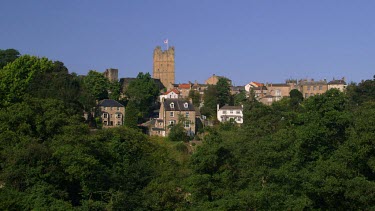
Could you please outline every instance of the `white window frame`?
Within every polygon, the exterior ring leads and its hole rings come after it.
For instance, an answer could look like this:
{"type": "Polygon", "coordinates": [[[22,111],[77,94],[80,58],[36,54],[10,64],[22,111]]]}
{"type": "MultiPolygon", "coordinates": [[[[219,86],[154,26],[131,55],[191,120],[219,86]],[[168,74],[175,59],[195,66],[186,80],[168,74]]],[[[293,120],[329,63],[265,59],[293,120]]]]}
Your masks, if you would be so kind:
{"type": "Polygon", "coordinates": [[[190,126],[190,120],[186,120],[185,122],[184,120],[184,128],[189,128],[190,126]]]}
{"type": "Polygon", "coordinates": [[[170,111],[170,117],[174,117],[174,112],[172,111],[170,111]]]}

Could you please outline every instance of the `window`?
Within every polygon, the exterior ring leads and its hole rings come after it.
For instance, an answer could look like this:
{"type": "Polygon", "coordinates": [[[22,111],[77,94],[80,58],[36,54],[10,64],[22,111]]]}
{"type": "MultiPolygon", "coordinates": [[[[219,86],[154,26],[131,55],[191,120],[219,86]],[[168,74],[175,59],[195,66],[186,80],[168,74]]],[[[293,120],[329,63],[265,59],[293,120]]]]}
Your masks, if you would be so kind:
{"type": "Polygon", "coordinates": [[[189,118],[189,112],[186,112],[186,113],[185,117],[188,118],[189,118]]]}
{"type": "Polygon", "coordinates": [[[170,103],[170,108],[174,108],[174,103],[172,103],[174,102],[170,103]]]}
{"type": "Polygon", "coordinates": [[[184,108],[188,108],[188,103],[186,101],[184,104],[184,108]]]}
{"type": "Polygon", "coordinates": [[[227,114],[227,111],[225,110],[221,113],[226,114],[227,114]]]}
{"type": "Polygon", "coordinates": [[[314,96],[314,93],[310,93],[310,96],[314,96]]]}
{"type": "Polygon", "coordinates": [[[314,91],[318,89],[317,88],[316,86],[313,86],[313,89],[314,91]]]}
{"type": "Polygon", "coordinates": [[[307,90],[310,90],[310,86],[307,86],[307,90]]]}
{"type": "Polygon", "coordinates": [[[117,107],[117,111],[120,111],[120,107],[117,107]]]}
{"type": "Polygon", "coordinates": [[[320,90],[322,90],[322,86],[320,84],[319,89],[320,90]]]}
{"type": "Polygon", "coordinates": [[[174,112],[172,110],[170,113],[170,117],[174,117],[174,112]]]}
{"type": "Polygon", "coordinates": [[[230,114],[233,114],[233,110],[230,110],[230,114]]]}
{"type": "Polygon", "coordinates": [[[117,121],[117,125],[121,125],[121,121],[117,121]]]}
{"type": "Polygon", "coordinates": [[[309,94],[308,96],[308,93],[305,93],[305,98],[308,98],[309,94]]]}
{"type": "Polygon", "coordinates": [[[277,96],[281,96],[281,91],[279,90],[275,90],[275,95],[277,96]]]}
{"type": "Polygon", "coordinates": [[[110,121],[110,126],[113,126],[113,121],[110,121]]]}
{"type": "Polygon", "coordinates": [[[122,118],[122,114],[116,114],[116,118],[122,118]]]}
{"type": "Polygon", "coordinates": [[[175,125],[176,120],[175,122],[175,120],[171,120],[170,122],[169,120],[169,125],[171,126],[175,125]]]}
{"type": "Polygon", "coordinates": [[[113,114],[110,114],[110,117],[113,118],[113,114]]]}
{"type": "Polygon", "coordinates": [[[103,113],[103,118],[108,118],[108,114],[107,113],[103,113]]]}
{"type": "Polygon", "coordinates": [[[238,110],[237,109],[236,114],[240,114],[241,112],[242,111],[238,110]]]}
{"type": "Polygon", "coordinates": [[[184,126],[185,128],[189,128],[190,126],[190,121],[188,120],[186,121],[184,121],[184,126]]]}
{"type": "Polygon", "coordinates": [[[103,123],[106,127],[108,125],[107,121],[104,121],[103,123]]]}

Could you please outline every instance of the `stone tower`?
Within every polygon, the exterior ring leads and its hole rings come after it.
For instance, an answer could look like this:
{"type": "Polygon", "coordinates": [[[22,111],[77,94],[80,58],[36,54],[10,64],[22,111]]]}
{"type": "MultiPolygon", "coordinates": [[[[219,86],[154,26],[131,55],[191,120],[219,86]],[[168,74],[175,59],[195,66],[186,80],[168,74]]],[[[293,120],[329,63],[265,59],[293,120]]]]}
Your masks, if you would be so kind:
{"type": "Polygon", "coordinates": [[[110,68],[109,69],[105,69],[107,70],[103,73],[106,78],[110,81],[112,82],[117,81],[118,81],[118,69],[110,68]]]}
{"type": "Polygon", "coordinates": [[[154,51],[153,58],[153,78],[157,79],[161,79],[160,80],[165,87],[167,87],[170,83],[174,84],[175,82],[175,52],[174,47],[169,47],[168,50],[162,51],[161,47],[157,46],[154,51]]]}

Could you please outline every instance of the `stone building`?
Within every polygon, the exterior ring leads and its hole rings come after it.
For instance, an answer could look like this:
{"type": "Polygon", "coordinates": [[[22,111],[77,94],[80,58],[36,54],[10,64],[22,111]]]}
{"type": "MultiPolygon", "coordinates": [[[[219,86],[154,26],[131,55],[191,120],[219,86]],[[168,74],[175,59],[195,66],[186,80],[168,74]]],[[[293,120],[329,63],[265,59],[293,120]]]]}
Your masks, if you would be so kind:
{"type": "Polygon", "coordinates": [[[154,121],[154,126],[151,130],[151,135],[168,136],[171,127],[179,122],[183,118],[182,124],[187,133],[191,135],[195,134],[196,111],[192,103],[186,100],[180,99],[165,99],[161,104],[159,115],[159,118],[154,121]]]}
{"type": "Polygon", "coordinates": [[[306,80],[300,80],[298,84],[299,88],[299,90],[303,95],[304,98],[307,98],[318,94],[322,94],[326,92],[328,89],[328,85],[326,80],[314,81],[314,79],[308,80],[304,79],[306,80]]]}
{"type": "Polygon", "coordinates": [[[337,80],[333,79],[332,81],[328,82],[328,90],[331,89],[335,88],[336,89],[341,90],[339,91],[344,92],[346,89],[347,83],[346,85],[345,78],[341,78],[343,79],[337,80]]]}
{"type": "Polygon", "coordinates": [[[118,81],[118,69],[110,68],[109,69],[105,69],[107,70],[103,73],[106,78],[110,81],[112,82],[117,81],[118,81]]]}
{"type": "Polygon", "coordinates": [[[161,79],[160,80],[165,87],[168,87],[169,84],[174,84],[175,82],[175,51],[174,47],[169,47],[167,50],[163,51],[160,46],[157,46],[154,51],[153,56],[153,78],[157,79],[161,79]]]}
{"type": "Polygon", "coordinates": [[[98,103],[99,116],[101,120],[104,129],[105,128],[115,127],[118,126],[123,125],[124,118],[125,112],[125,107],[121,104],[115,100],[109,99],[104,99],[98,103]]]}
{"type": "Polygon", "coordinates": [[[229,79],[223,76],[218,76],[214,74],[212,76],[208,78],[205,82],[205,84],[210,85],[216,85],[218,82],[220,78],[224,78],[227,79],[227,80],[230,86],[231,84],[232,86],[232,81],[229,79]]]}

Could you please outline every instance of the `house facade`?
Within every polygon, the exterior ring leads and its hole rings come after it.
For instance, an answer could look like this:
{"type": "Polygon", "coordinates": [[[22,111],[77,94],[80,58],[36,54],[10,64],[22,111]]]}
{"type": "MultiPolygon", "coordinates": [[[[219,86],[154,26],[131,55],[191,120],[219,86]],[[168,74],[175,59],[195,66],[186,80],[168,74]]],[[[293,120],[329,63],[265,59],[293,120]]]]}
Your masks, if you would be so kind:
{"type": "Polygon", "coordinates": [[[300,80],[298,84],[299,90],[303,95],[304,98],[306,98],[320,94],[321,94],[325,93],[328,89],[328,85],[326,81],[327,80],[314,81],[314,79],[310,79],[312,80],[300,80]]]}
{"type": "Polygon", "coordinates": [[[120,103],[114,100],[110,99],[104,99],[98,103],[98,110],[99,116],[103,126],[103,128],[109,128],[123,125],[124,118],[125,112],[125,107],[120,103]]]}
{"type": "Polygon", "coordinates": [[[224,106],[220,108],[218,103],[217,108],[217,117],[218,121],[223,122],[234,120],[236,123],[241,124],[243,123],[243,106],[232,106],[224,105],[224,106]]]}
{"type": "Polygon", "coordinates": [[[170,131],[170,128],[174,125],[182,121],[183,126],[187,133],[192,135],[195,134],[196,128],[195,130],[196,123],[195,125],[196,112],[194,107],[192,103],[186,100],[182,99],[165,99],[161,104],[159,114],[159,118],[155,122],[154,126],[151,130],[151,135],[168,136],[170,131]]]}
{"type": "Polygon", "coordinates": [[[347,83],[346,85],[345,78],[340,79],[342,80],[337,80],[333,79],[332,81],[328,82],[328,90],[331,89],[335,88],[336,89],[341,90],[339,91],[344,92],[346,89],[347,83]]]}
{"type": "Polygon", "coordinates": [[[170,90],[164,93],[159,96],[160,102],[161,102],[165,99],[178,99],[180,97],[180,93],[177,89],[173,89],[171,90],[170,90]]]}

